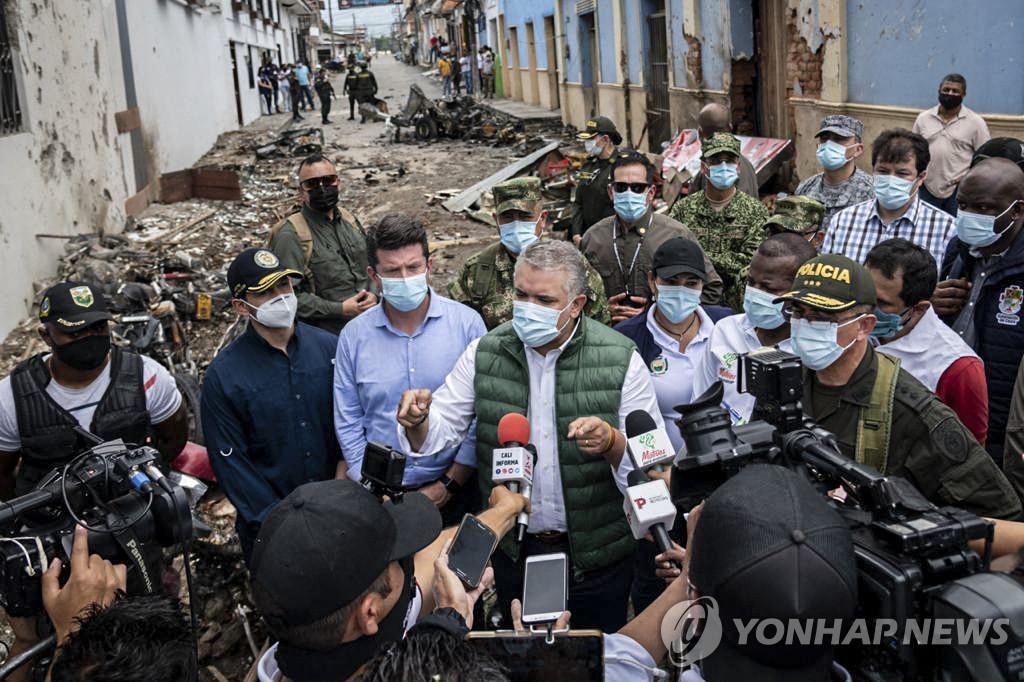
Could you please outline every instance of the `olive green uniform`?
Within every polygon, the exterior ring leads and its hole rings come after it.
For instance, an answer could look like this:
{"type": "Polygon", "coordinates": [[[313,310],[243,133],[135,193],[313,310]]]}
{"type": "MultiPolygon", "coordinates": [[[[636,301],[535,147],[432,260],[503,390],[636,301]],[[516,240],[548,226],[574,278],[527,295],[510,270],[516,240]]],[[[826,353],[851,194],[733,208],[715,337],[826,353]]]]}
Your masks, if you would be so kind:
{"type": "MultiPolygon", "coordinates": [[[[980,515],[997,518],[1016,518],[1021,513],[1021,504],[1012,487],[992,459],[950,409],[906,371],[899,369],[892,406],[890,439],[884,474],[907,478],[934,504],[957,506],[980,515]]],[[[862,410],[869,406],[878,368],[878,356],[869,345],[864,357],[845,386],[825,386],[817,381],[815,373],[807,371],[804,378],[804,408],[808,415],[824,428],[834,434],[842,453],[853,459],[856,453],[858,424],[862,410]]]]}
{"type": "MultiPolygon", "coordinates": [[[[614,296],[627,291],[628,295],[652,298],[646,275],[650,272],[654,252],[667,240],[677,236],[697,242],[696,236],[686,226],[664,215],[648,212],[648,216],[638,221],[637,228],[626,231],[616,215],[600,221],[589,229],[581,243],[581,250],[588,262],[601,275],[606,296],[614,296]]],[[[715,270],[714,266],[705,253],[705,268],[708,278],[701,295],[702,304],[715,304],[721,299],[723,285],[722,279],[715,270]]]]}
{"type": "MultiPolygon", "coordinates": [[[[332,217],[303,206],[302,214],[310,228],[313,246],[308,268],[312,282],[302,281],[297,290],[297,316],[299,320],[337,334],[345,324],[342,314],[343,301],[370,287],[367,271],[368,266],[365,233],[359,222],[352,224],[341,218],[337,210],[332,217]]],[[[306,271],[303,247],[293,226],[288,222],[272,239],[270,247],[284,266],[302,272],[306,271]]]]}
{"type": "Polygon", "coordinates": [[[732,199],[719,213],[714,210],[702,190],[676,202],[670,214],[672,218],[682,223],[692,231],[710,259],[725,284],[721,304],[741,311],[747,270],[754,253],[765,237],[764,226],[769,217],[768,209],[758,200],[737,190],[732,199]]]}
{"type": "Polygon", "coordinates": [[[1024,501],[1024,361],[1019,366],[1014,385],[1007,423],[1003,455],[1003,470],[1020,497],[1024,501]]]}
{"type": "Polygon", "coordinates": [[[581,166],[573,199],[576,210],[573,216],[569,236],[582,235],[595,223],[614,214],[613,204],[608,195],[608,186],[612,180],[613,162],[615,158],[615,151],[607,158],[591,157],[581,166]]]}
{"type": "MultiPolygon", "coordinates": [[[[469,258],[463,267],[457,279],[450,283],[448,289],[449,297],[465,304],[480,313],[488,330],[512,319],[514,261],[509,252],[499,241],[469,258]]],[[[588,299],[583,312],[596,321],[606,324],[610,324],[603,284],[597,272],[588,266],[586,295],[588,299]]]]}

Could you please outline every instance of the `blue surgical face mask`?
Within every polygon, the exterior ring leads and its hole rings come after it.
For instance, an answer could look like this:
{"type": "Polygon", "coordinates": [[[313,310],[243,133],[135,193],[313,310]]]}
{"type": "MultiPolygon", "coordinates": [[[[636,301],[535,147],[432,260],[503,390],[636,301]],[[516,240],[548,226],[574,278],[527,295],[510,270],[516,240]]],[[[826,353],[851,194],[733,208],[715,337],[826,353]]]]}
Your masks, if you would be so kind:
{"type": "Polygon", "coordinates": [[[755,328],[771,330],[781,327],[785,321],[783,313],[783,302],[773,303],[776,296],[747,284],[743,304],[744,311],[748,319],[755,328]]]}
{"type": "Polygon", "coordinates": [[[406,278],[389,278],[381,277],[382,289],[382,296],[387,303],[402,312],[408,312],[419,306],[423,301],[429,290],[426,280],[426,272],[406,278]]]}
{"type": "Polygon", "coordinates": [[[673,324],[677,324],[694,312],[700,303],[701,291],[684,286],[658,284],[656,305],[663,315],[673,324]]]}
{"type": "Polygon", "coordinates": [[[709,167],[710,173],[708,177],[712,185],[721,190],[726,190],[733,186],[738,180],[738,169],[736,165],[728,162],[723,162],[709,167]]]}
{"type": "Polygon", "coordinates": [[[793,352],[799,357],[804,366],[815,371],[825,369],[834,363],[855,341],[846,346],[841,346],[837,341],[838,329],[859,320],[863,316],[859,316],[842,324],[824,321],[810,321],[800,318],[794,318],[791,322],[791,340],[793,352]]]}
{"type": "Polygon", "coordinates": [[[846,157],[846,147],[834,141],[830,140],[817,145],[816,157],[819,163],[828,171],[834,171],[843,167],[849,161],[846,157]]]}
{"type": "Polygon", "coordinates": [[[874,313],[877,320],[876,324],[870,333],[873,338],[883,339],[891,337],[900,332],[904,325],[904,317],[909,309],[908,308],[899,313],[886,313],[877,308],[874,313]]]}
{"type": "MultiPolygon", "coordinates": [[[[535,348],[545,345],[557,337],[564,327],[559,327],[558,323],[561,313],[570,307],[572,302],[564,308],[559,310],[523,301],[514,301],[512,325],[515,332],[522,342],[527,346],[535,348]]],[[[572,317],[566,323],[572,322],[572,317]]]]}
{"type": "Polygon", "coordinates": [[[1008,227],[996,232],[996,222],[1004,215],[1015,207],[1018,202],[1016,200],[1005,210],[997,216],[982,214],[971,213],[963,210],[959,210],[955,219],[955,224],[958,238],[967,245],[978,248],[989,246],[997,241],[1008,227]]]}
{"type": "Polygon", "coordinates": [[[500,241],[508,250],[514,254],[519,254],[528,246],[538,239],[536,232],[536,222],[530,221],[514,221],[500,225],[500,241]]]}
{"type": "Polygon", "coordinates": [[[646,214],[648,209],[647,192],[637,194],[627,190],[624,192],[613,192],[613,206],[616,213],[624,220],[631,223],[637,221],[646,214]]]}
{"type": "Polygon", "coordinates": [[[894,210],[908,203],[912,195],[914,181],[904,179],[891,175],[874,175],[873,184],[875,195],[880,205],[887,210],[894,210]]]}

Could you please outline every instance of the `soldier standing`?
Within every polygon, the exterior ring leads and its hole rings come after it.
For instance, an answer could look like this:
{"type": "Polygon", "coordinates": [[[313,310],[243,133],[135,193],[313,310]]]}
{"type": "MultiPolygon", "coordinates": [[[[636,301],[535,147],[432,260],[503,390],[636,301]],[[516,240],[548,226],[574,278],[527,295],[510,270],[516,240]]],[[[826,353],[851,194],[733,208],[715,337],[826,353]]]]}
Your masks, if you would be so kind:
{"type": "MultiPolygon", "coordinates": [[[[521,177],[502,182],[493,188],[495,207],[494,217],[499,227],[500,240],[468,259],[457,279],[450,284],[448,290],[449,296],[478,311],[483,318],[488,331],[512,319],[513,275],[516,258],[527,246],[540,238],[549,214],[543,205],[540,180],[535,177],[521,177]]],[[[610,321],[603,284],[599,275],[588,264],[587,271],[585,315],[606,324],[610,321]]]]}

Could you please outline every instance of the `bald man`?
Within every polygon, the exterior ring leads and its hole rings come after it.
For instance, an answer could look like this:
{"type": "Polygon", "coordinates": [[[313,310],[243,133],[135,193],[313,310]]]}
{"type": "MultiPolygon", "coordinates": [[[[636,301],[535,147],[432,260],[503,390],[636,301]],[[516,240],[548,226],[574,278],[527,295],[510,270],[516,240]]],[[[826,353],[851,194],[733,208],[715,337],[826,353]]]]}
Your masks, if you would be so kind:
{"type": "MultiPolygon", "coordinates": [[[[723,105],[716,103],[711,103],[703,107],[698,114],[697,125],[698,134],[702,142],[717,132],[733,133],[729,110],[723,105]]],[[[759,185],[754,167],[748,159],[741,154],[739,164],[739,178],[736,185],[738,189],[755,198],[759,198],[759,185]]],[[[689,191],[690,195],[705,188],[705,178],[702,172],[690,180],[689,191]]]]}
{"type": "MultiPolygon", "coordinates": [[[[1003,461],[1003,444],[1014,379],[1024,351],[1024,238],[1020,235],[1024,220],[1024,172],[1015,163],[1003,158],[990,158],[977,164],[960,182],[957,198],[959,210],[956,219],[957,235],[949,241],[932,303],[936,311],[984,361],[990,404],[989,434],[986,448],[998,463],[1003,461]]],[[[1021,452],[1009,453],[1020,459],[1021,452]]]]}

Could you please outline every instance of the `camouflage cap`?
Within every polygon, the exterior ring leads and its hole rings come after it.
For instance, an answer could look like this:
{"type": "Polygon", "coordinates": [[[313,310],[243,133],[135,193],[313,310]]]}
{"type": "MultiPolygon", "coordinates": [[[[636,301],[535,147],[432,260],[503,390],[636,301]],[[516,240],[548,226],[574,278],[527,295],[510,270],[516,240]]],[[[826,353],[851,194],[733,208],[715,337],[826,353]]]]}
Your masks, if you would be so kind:
{"type": "Polygon", "coordinates": [[[702,158],[706,158],[722,152],[728,152],[738,157],[741,155],[741,146],[739,140],[733,134],[721,132],[716,132],[710,137],[703,141],[701,146],[702,152],[702,158]]]}
{"type": "Polygon", "coordinates": [[[539,178],[531,176],[514,178],[495,185],[492,189],[496,215],[513,210],[533,213],[536,207],[536,203],[542,199],[542,186],[539,178]]]}
{"type": "Polygon", "coordinates": [[[793,290],[775,299],[775,303],[786,301],[796,301],[813,308],[830,312],[841,312],[860,304],[875,306],[878,302],[873,279],[862,265],[845,256],[837,254],[827,254],[811,259],[799,267],[793,285],[793,290]]]}
{"type": "Polygon", "coordinates": [[[796,195],[777,198],[775,204],[775,212],[767,221],[766,226],[772,233],[785,232],[792,232],[804,234],[821,229],[826,209],[822,203],[809,196],[796,195]]]}
{"type": "Polygon", "coordinates": [[[831,132],[841,137],[853,137],[862,138],[864,126],[861,121],[850,116],[837,114],[828,116],[823,119],[819,131],[814,135],[817,137],[826,132],[831,132]]]}

